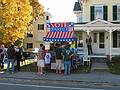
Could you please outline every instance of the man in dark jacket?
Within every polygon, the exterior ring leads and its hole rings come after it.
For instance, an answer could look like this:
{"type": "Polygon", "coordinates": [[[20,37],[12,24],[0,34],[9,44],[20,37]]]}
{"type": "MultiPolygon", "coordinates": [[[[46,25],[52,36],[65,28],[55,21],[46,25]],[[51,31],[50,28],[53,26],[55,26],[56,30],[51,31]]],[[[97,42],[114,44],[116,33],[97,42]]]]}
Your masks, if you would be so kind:
{"type": "Polygon", "coordinates": [[[88,50],[88,55],[89,55],[93,54],[92,47],[91,42],[92,44],[92,38],[88,36],[87,35],[86,42],[88,50]]]}
{"type": "Polygon", "coordinates": [[[2,58],[2,53],[3,51],[0,47],[0,69],[2,69],[2,61],[3,63],[2,58]]]}
{"type": "Polygon", "coordinates": [[[15,50],[14,45],[10,45],[7,50],[8,59],[8,63],[7,70],[8,72],[10,68],[10,62],[12,65],[12,73],[14,73],[14,69],[15,57],[15,50]]]}
{"type": "Polygon", "coordinates": [[[22,59],[22,49],[19,45],[18,47],[17,45],[16,51],[15,55],[16,54],[17,66],[17,70],[20,71],[20,62],[22,59]]]}

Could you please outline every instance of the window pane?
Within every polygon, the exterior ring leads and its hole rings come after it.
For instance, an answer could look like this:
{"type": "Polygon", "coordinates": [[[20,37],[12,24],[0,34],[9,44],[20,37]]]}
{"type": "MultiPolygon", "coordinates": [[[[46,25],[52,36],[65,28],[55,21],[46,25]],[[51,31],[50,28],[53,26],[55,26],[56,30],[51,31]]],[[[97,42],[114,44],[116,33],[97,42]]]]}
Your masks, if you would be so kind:
{"type": "Polygon", "coordinates": [[[100,48],[104,48],[104,44],[100,44],[99,47],[100,48]]]}
{"type": "Polygon", "coordinates": [[[94,33],[93,36],[93,42],[96,43],[97,43],[97,33],[94,33]]]}
{"type": "Polygon", "coordinates": [[[120,47],[120,32],[117,32],[117,47],[120,47]]]}
{"type": "Polygon", "coordinates": [[[120,6],[118,6],[117,9],[117,20],[120,20],[120,6]]]}
{"type": "Polygon", "coordinates": [[[104,37],[104,32],[100,32],[99,35],[99,48],[104,48],[104,41],[105,35],[104,37]]]}
{"type": "Polygon", "coordinates": [[[99,18],[103,19],[103,6],[95,6],[95,19],[99,18]]]}
{"type": "Polygon", "coordinates": [[[30,33],[27,33],[27,37],[30,38],[28,37],[33,37],[33,35],[30,31],[30,33]]]}
{"type": "Polygon", "coordinates": [[[46,20],[49,20],[49,16],[46,16],[46,20]]]}
{"type": "Polygon", "coordinates": [[[38,24],[38,30],[44,30],[44,24],[38,24]]]}
{"type": "Polygon", "coordinates": [[[32,48],[33,48],[33,43],[27,43],[27,49],[32,48]]]}

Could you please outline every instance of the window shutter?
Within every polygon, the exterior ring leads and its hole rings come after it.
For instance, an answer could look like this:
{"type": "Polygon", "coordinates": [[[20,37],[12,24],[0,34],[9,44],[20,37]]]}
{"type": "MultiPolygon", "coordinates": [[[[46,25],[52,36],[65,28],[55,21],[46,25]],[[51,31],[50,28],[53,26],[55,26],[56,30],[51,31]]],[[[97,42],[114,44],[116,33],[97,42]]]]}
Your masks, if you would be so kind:
{"type": "Polygon", "coordinates": [[[90,9],[90,19],[91,21],[95,20],[94,11],[95,11],[94,6],[91,6],[90,9]]]}
{"type": "Polygon", "coordinates": [[[117,48],[117,31],[114,31],[113,34],[113,48],[117,48]]]}
{"type": "Polygon", "coordinates": [[[106,20],[107,22],[108,18],[108,7],[107,6],[103,6],[103,20],[106,20]]]}
{"type": "Polygon", "coordinates": [[[113,20],[117,20],[117,5],[114,5],[113,8],[113,20]]]}
{"type": "Polygon", "coordinates": [[[40,24],[38,24],[38,30],[40,30],[40,24]]]}

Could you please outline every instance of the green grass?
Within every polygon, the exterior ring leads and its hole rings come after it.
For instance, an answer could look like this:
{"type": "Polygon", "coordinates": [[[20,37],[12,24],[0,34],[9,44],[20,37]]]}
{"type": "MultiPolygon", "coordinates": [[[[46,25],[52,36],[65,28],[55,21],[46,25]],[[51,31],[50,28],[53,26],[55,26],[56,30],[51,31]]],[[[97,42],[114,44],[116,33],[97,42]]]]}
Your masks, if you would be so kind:
{"type": "MultiPolygon", "coordinates": [[[[23,64],[21,61],[20,65],[21,63],[21,71],[26,72],[37,72],[37,65],[36,61],[32,60],[26,60],[23,64]]],[[[91,69],[91,66],[90,66],[84,65],[86,66],[80,66],[77,68],[72,69],[71,72],[72,73],[89,73],[91,69]]],[[[44,69],[45,72],[48,73],[55,73],[55,70],[51,70],[50,67],[51,66],[46,66],[44,69]]],[[[7,65],[6,63],[4,66],[4,71],[6,71],[7,65]]]]}
{"type": "Polygon", "coordinates": [[[89,73],[91,70],[91,66],[85,65],[86,66],[81,66],[77,68],[72,70],[72,73],[89,73]]]}
{"type": "MultiPolygon", "coordinates": [[[[38,63],[35,62],[31,63],[32,64],[22,66],[21,69],[23,72],[37,72],[37,64],[38,63]]],[[[52,73],[56,71],[54,70],[50,70],[50,66],[48,66],[44,68],[44,71],[47,73],[52,73]]]]}
{"type": "MultiPolygon", "coordinates": [[[[26,67],[26,68],[30,65],[32,65],[32,63],[36,62],[32,59],[28,60],[24,61],[26,62],[20,62],[21,69],[22,67],[26,67]]],[[[6,71],[7,67],[7,63],[5,64],[4,65],[4,71],[6,71]]],[[[11,64],[10,65],[11,67],[11,64]]],[[[16,67],[16,66],[15,65],[15,67],[16,67]]]]}
{"type": "Polygon", "coordinates": [[[120,63],[110,63],[108,64],[109,70],[110,72],[114,74],[119,74],[120,76],[120,63]]]}

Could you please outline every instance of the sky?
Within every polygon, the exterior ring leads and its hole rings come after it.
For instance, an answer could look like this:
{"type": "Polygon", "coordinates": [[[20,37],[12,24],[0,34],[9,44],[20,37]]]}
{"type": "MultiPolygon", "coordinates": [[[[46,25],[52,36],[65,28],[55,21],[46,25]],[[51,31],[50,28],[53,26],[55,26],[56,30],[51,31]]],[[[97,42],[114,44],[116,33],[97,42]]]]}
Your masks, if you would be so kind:
{"type": "Polygon", "coordinates": [[[45,11],[48,11],[52,16],[53,17],[49,20],[52,22],[76,22],[76,16],[73,11],[74,5],[77,0],[39,0],[40,3],[45,7],[45,11]]]}

